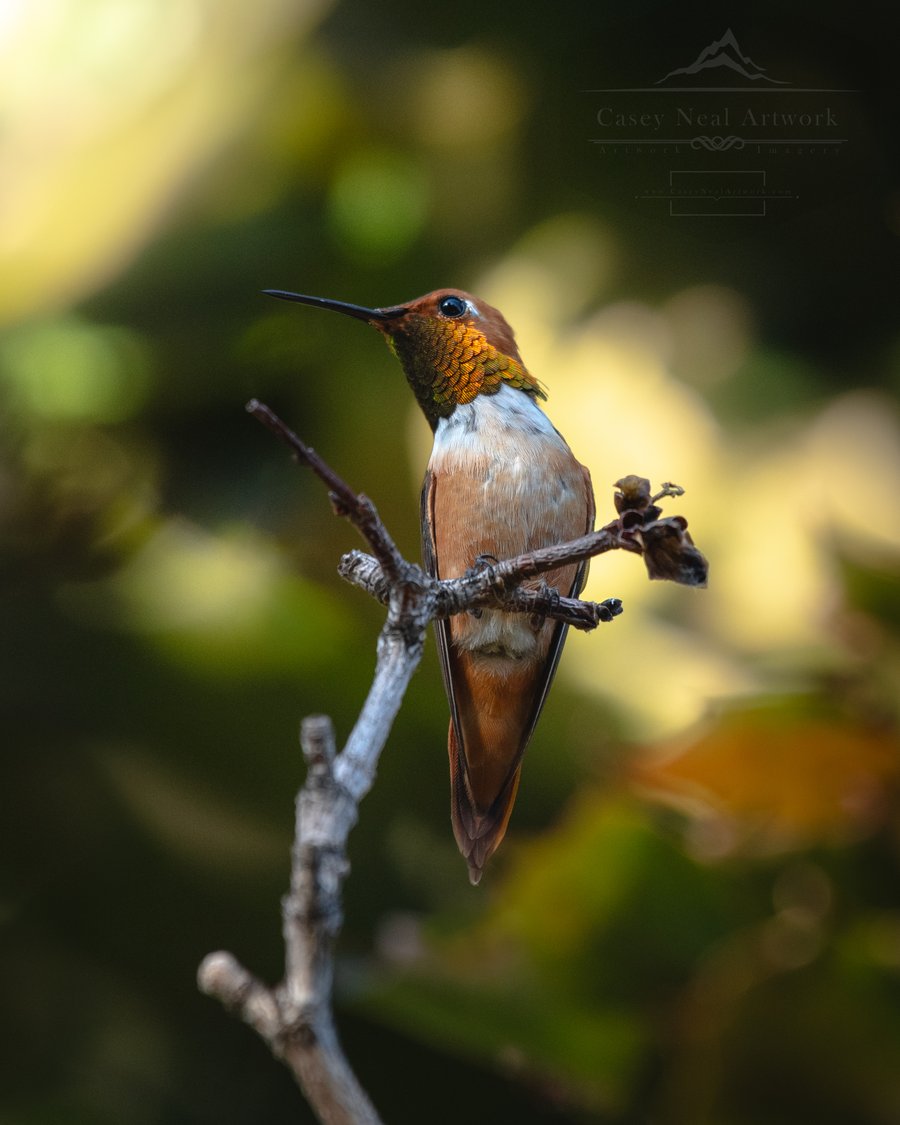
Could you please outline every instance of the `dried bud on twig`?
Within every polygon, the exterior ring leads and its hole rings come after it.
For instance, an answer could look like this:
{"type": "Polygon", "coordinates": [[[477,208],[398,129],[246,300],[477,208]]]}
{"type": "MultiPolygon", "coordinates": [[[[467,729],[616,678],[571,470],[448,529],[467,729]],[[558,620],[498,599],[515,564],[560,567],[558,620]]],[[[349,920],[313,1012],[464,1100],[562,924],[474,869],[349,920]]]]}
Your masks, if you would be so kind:
{"type": "Polygon", "coordinates": [[[617,480],[614,501],[624,535],[638,540],[643,548],[643,557],[650,578],[673,581],[680,584],[703,587],[707,584],[708,562],[696,547],[687,529],[687,520],[681,516],[661,518],[661,508],[655,503],[661,498],[682,496],[685,490],[676,484],[665,483],[657,494],[651,496],[651,486],[647,479],[633,475],[617,480]]]}

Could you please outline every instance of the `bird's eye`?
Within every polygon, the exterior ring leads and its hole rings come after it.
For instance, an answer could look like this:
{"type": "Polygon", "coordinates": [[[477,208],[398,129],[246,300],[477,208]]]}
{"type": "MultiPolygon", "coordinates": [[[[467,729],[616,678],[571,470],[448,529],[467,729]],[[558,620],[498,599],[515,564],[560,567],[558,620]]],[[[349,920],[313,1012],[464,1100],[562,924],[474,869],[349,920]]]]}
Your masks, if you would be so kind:
{"type": "Polygon", "coordinates": [[[467,306],[466,302],[462,298],[455,296],[447,296],[440,301],[439,310],[444,316],[452,318],[457,318],[461,316],[466,312],[467,306]]]}

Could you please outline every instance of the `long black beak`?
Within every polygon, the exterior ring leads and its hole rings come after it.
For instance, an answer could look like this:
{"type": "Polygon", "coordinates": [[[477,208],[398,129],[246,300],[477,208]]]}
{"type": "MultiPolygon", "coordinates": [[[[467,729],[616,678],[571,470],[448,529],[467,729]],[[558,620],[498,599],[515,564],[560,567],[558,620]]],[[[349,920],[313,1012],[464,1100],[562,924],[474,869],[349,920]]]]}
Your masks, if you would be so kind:
{"type": "Polygon", "coordinates": [[[369,322],[380,322],[387,321],[401,317],[408,311],[406,306],[398,306],[374,309],[332,299],[299,294],[282,290],[268,289],[263,291],[264,294],[284,300],[291,301],[335,311],[369,322]]]}

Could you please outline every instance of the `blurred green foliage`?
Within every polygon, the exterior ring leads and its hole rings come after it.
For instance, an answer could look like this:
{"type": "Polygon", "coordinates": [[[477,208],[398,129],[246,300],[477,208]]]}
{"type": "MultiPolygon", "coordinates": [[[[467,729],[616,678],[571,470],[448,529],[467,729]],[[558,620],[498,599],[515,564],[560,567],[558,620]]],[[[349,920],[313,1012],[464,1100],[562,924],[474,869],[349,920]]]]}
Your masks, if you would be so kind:
{"type": "Polygon", "coordinates": [[[547,411],[594,473],[600,520],[611,518],[610,482],[632,471],[689,487],[680,508],[711,561],[711,589],[701,594],[648,583],[634,558],[596,561],[589,596],[622,595],[627,614],[592,637],[573,637],[528,760],[509,838],[478,891],[471,890],[448,828],[444,700],[432,652],[413,684],[354,833],[337,985],[342,1037],[385,1120],[882,1125],[900,1115],[900,822],[897,726],[900,444],[896,141],[887,124],[896,99],[891,18],[878,6],[748,7],[727,16],[746,51],[808,87],[852,90],[843,163],[790,165],[804,191],[763,218],[677,219],[637,197],[647,166],[597,157],[590,89],[639,85],[682,65],[725,29],[719,9],[639,4],[623,12],[573,2],[536,21],[515,6],[462,4],[433,14],[398,0],[380,6],[285,0],[54,0],[6,6],[0,18],[3,198],[0,225],[0,542],[4,787],[1,969],[4,1054],[0,1125],[311,1121],[291,1081],[247,1031],[196,992],[193,974],[205,953],[224,946],[270,980],[280,975],[279,897],[286,885],[294,796],[303,774],[295,733],[301,715],[324,710],[346,736],[369,681],[382,611],[336,579],[336,559],[357,542],[320,490],[242,410],[251,395],[269,402],[353,484],[371,495],[405,553],[418,555],[417,493],[428,437],[392,357],[364,326],[265,302],[258,290],[278,286],[371,304],[390,304],[444,284],[470,287],[504,309],[550,398],[547,411]]]}

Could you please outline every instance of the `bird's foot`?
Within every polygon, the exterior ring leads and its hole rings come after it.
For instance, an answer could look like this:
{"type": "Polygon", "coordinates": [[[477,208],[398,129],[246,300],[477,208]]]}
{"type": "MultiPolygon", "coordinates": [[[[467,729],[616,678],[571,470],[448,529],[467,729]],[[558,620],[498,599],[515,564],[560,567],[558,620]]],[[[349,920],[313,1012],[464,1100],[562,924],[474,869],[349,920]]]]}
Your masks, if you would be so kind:
{"type": "MultiPolygon", "coordinates": [[[[488,553],[480,553],[475,559],[472,566],[465,573],[464,577],[474,577],[486,571],[493,572],[493,566],[499,561],[496,557],[488,553]]],[[[470,615],[476,618],[481,618],[483,611],[481,608],[475,608],[468,611],[470,615]]]]}

